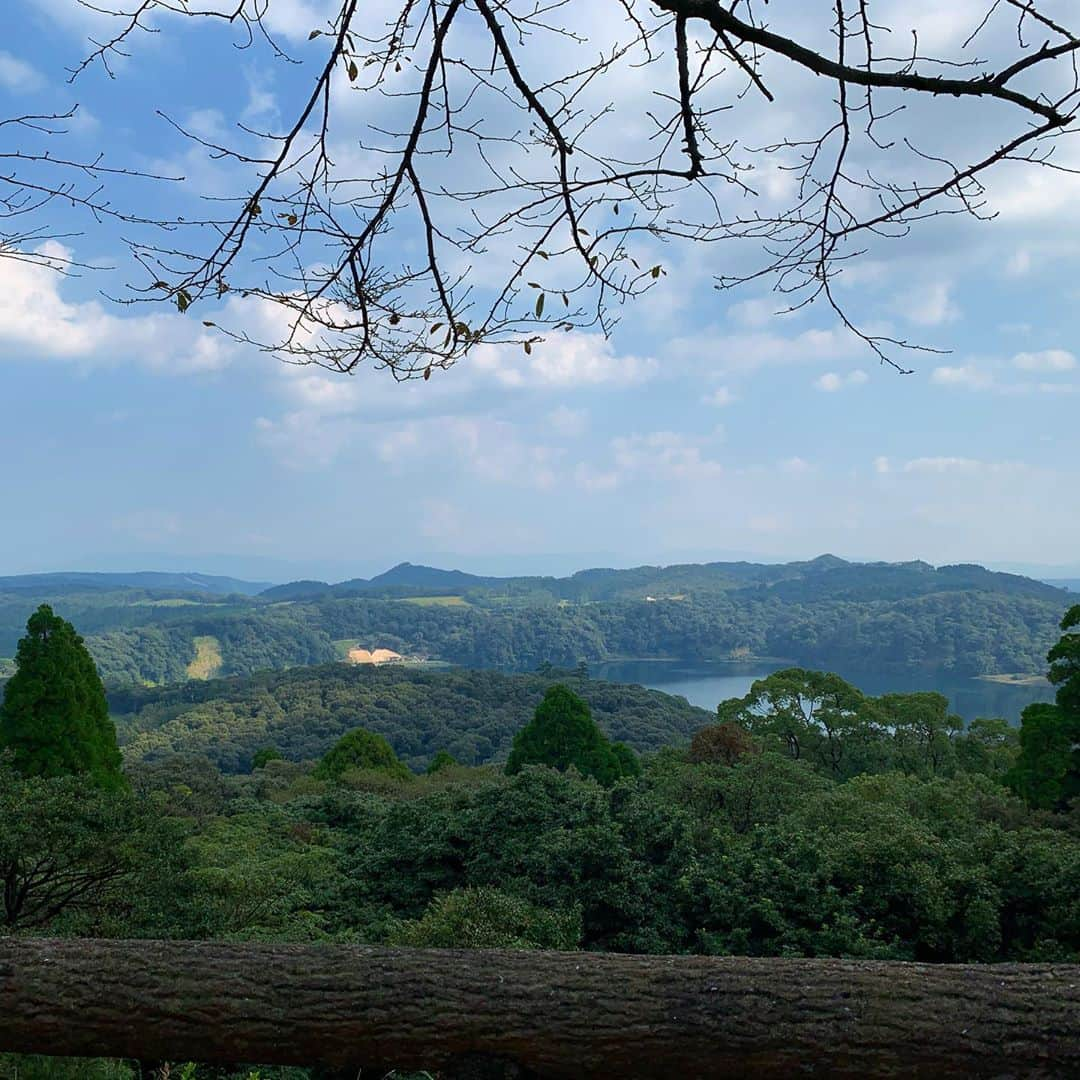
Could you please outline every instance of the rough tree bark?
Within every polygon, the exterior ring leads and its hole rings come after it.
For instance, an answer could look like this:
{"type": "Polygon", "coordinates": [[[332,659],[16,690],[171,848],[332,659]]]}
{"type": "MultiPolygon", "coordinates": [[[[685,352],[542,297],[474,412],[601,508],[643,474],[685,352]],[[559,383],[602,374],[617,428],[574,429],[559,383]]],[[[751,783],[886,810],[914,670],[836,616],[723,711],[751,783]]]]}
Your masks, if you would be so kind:
{"type": "Polygon", "coordinates": [[[535,1075],[543,1077],[777,1077],[805,1073],[834,1076],[1080,1076],[1080,967],[1067,965],[938,966],[882,962],[386,949],[360,947],[0,938],[0,1049],[46,1054],[362,1067],[364,1077],[392,1067],[446,1069],[457,1075],[535,1075]],[[507,1069],[471,1068],[502,1061],[507,1069]]]}

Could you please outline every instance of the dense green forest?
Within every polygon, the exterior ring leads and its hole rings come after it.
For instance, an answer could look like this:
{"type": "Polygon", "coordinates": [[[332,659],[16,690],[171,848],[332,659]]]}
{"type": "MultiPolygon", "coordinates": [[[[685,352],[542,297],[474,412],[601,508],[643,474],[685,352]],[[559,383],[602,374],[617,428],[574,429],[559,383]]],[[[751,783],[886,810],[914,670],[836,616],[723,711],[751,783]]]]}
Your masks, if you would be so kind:
{"type": "Polygon", "coordinates": [[[28,614],[43,601],[78,623],[109,686],[164,685],[192,677],[250,674],[261,670],[327,662],[339,658],[344,641],[473,668],[528,672],[546,661],[563,667],[624,657],[712,659],[752,656],[777,658],[808,667],[876,671],[942,670],[964,675],[1038,671],[1070,594],[1029,579],[968,566],[934,568],[924,564],[854,564],[826,556],[811,562],[780,565],[734,564],[584,571],[569,578],[494,579],[404,564],[371,581],[331,586],[312,582],[273,588],[258,597],[130,587],[90,588],[81,584],[0,591],[0,656],[11,656],[28,614]]]}
{"type": "MultiPolygon", "coordinates": [[[[774,672],[711,714],[659,693],[595,682],[582,671],[524,675],[331,665],[247,678],[113,692],[126,748],[122,773],[104,722],[105,693],[78,635],[44,608],[34,616],[0,712],[0,875],[6,880],[0,933],[616,950],[629,952],[894,958],[928,962],[1079,961],[1080,942],[1080,612],[1072,608],[1048,657],[1058,703],[1030,706],[1019,730],[989,719],[964,727],[938,693],[865,695],[835,675],[795,668],[774,672]],[[78,671],[78,693],[97,720],[72,742],[69,671],[78,671]],[[514,746],[507,769],[497,762],[510,741],[514,746]]],[[[133,1077],[125,1063],[81,1062],[77,1074],[25,1058],[6,1060],[24,1076],[133,1077]]]]}
{"type": "Polygon", "coordinates": [[[595,718],[609,735],[641,751],[687,742],[694,731],[710,721],[710,713],[658,691],[588,679],[565,672],[508,675],[487,671],[437,671],[404,666],[368,667],[336,664],[165,688],[113,691],[109,699],[128,761],[157,760],[175,753],[204,755],[225,773],[247,772],[257,751],[271,745],[291,762],[313,761],[323,756],[337,739],[357,725],[387,738],[399,757],[412,769],[425,769],[438,750],[446,750],[461,764],[475,765],[505,758],[513,737],[531,716],[547,688],[558,682],[569,682],[591,708],[595,718]]]}

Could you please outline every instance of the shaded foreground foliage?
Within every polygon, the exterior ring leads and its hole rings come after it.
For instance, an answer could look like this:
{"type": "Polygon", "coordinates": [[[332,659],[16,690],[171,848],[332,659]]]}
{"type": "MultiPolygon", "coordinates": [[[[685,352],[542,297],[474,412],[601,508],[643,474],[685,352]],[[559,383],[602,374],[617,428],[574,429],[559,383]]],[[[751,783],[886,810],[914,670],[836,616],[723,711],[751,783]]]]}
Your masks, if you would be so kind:
{"type": "MultiPolygon", "coordinates": [[[[87,887],[66,900],[7,909],[6,932],[267,941],[329,941],[764,956],[839,956],[943,962],[1080,961],[1080,805],[1066,797],[1045,808],[1017,779],[1040,763],[1026,758],[1025,735],[992,720],[961,730],[936,694],[864,696],[834,676],[793,668],[757,682],[746,698],[723,703],[715,722],[701,726],[687,749],[669,746],[645,755],[636,774],[589,776],[589,755],[537,764],[523,753],[510,774],[494,765],[465,766],[440,755],[438,769],[420,776],[402,767],[386,742],[354,730],[318,764],[263,753],[252,773],[226,775],[203,754],[176,754],[127,763],[131,793],[102,793],[86,777],[23,777],[6,762],[0,769],[0,876],[18,883],[46,849],[63,853],[87,887]]],[[[594,747],[582,699],[566,686],[550,690],[533,717],[531,751],[544,755],[558,732],[576,731],[579,747],[594,747]]],[[[1053,652],[1062,718],[1074,722],[1077,607],[1064,620],[1065,636],[1053,652]]],[[[392,688],[390,675],[333,668],[279,677],[310,689],[325,675],[327,699],[340,691],[339,674],[392,688]]]]}

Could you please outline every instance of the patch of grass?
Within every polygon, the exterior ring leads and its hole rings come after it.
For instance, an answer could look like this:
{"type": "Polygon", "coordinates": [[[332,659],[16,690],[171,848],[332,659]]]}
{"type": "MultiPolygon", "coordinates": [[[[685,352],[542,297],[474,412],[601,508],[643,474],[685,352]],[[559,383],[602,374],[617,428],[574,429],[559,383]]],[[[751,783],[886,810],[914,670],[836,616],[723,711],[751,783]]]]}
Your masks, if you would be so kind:
{"type": "Polygon", "coordinates": [[[192,640],[196,650],[195,658],[189,663],[186,670],[188,677],[192,679],[205,680],[212,678],[219,673],[223,665],[219,640],[213,636],[197,636],[192,640]]]}
{"type": "Polygon", "coordinates": [[[176,598],[148,599],[141,599],[133,602],[131,606],[172,608],[190,606],[211,606],[212,602],[199,601],[188,598],[174,597],[176,598]]]}
{"type": "Polygon", "coordinates": [[[426,606],[466,607],[470,606],[463,596],[457,595],[453,596],[423,596],[402,598],[403,602],[426,606]]]}
{"type": "Polygon", "coordinates": [[[352,649],[359,647],[359,642],[353,637],[348,639],[340,639],[332,641],[338,659],[345,660],[352,649]]]}

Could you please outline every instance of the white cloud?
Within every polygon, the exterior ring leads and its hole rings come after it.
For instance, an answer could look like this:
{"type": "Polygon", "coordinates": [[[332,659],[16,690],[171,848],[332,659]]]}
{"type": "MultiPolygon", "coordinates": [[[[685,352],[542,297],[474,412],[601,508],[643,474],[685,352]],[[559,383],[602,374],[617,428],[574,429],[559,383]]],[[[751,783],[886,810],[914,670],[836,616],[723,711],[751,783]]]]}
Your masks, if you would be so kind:
{"type": "Polygon", "coordinates": [[[299,470],[323,468],[332,465],[352,442],[356,433],[352,424],[342,419],[326,419],[311,411],[295,411],[273,420],[265,417],[256,418],[255,425],[258,441],[286,466],[299,470]]]}
{"type": "Polygon", "coordinates": [[[305,368],[283,367],[287,380],[287,392],[299,408],[316,413],[320,416],[346,414],[356,411],[360,402],[359,384],[356,379],[342,374],[322,374],[305,368]]]}
{"type": "Polygon", "coordinates": [[[793,475],[803,475],[809,472],[813,471],[814,467],[811,463],[800,457],[796,456],[780,461],[779,466],[780,471],[793,475]]]}
{"type": "Polygon", "coordinates": [[[801,363],[815,360],[832,362],[864,353],[867,346],[854,335],[841,328],[808,330],[789,336],[777,333],[752,331],[730,334],[713,327],[707,327],[697,333],[674,339],[668,349],[671,355],[687,373],[700,372],[704,367],[715,373],[728,372],[748,373],[767,367],[801,363]]]}
{"type": "Polygon", "coordinates": [[[934,369],[931,376],[931,381],[936,384],[951,386],[959,386],[971,389],[985,389],[994,385],[994,378],[990,373],[980,370],[974,363],[961,366],[941,366],[934,369]]]}
{"type": "Polygon", "coordinates": [[[626,472],[652,472],[680,478],[718,475],[725,470],[722,464],[707,457],[703,451],[716,437],[697,438],[670,431],[658,431],[652,433],[618,437],[611,441],[613,459],[617,468],[626,472]]]}
{"type": "Polygon", "coordinates": [[[845,388],[860,385],[868,381],[869,376],[859,368],[845,375],[832,372],[828,372],[819,377],[814,384],[818,390],[830,393],[837,392],[845,388]]]}
{"type": "Polygon", "coordinates": [[[520,346],[480,346],[470,359],[474,370],[489,375],[501,384],[510,387],[557,387],[590,386],[607,384],[626,385],[643,382],[652,377],[658,368],[655,359],[632,356],[616,356],[611,340],[599,334],[571,332],[563,334],[551,334],[548,338],[532,347],[531,354],[526,354],[520,346]]]}
{"type": "Polygon", "coordinates": [[[505,421],[462,416],[428,418],[421,422],[413,421],[388,431],[376,439],[375,453],[380,460],[404,473],[418,468],[428,471],[449,465],[463,467],[469,474],[482,480],[519,487],[550,489],[557,481],[556,467],[563,453],[560,449],[526,442],[515,425],[505,421]]]}
{"type": "Polygon", "coordinates": [[[613,470],[599,470],[584,462],[576,466],[574,472],[574,481],[577,487],[588,492],[601,492],[613,490],[619,486],[619,474],[613,470]]]}
{"type": "Polygon", "coordinates": [[[1025,276],[1030,272],[1032,265],[1032,260],[1030,252],[1022,249],[1015,252],[1009,259],[1006,265],[1006,274],[1011,277],[1020,277],[1025,276]]]}
{"type": "Polygon", "coordinates": [[[725,386],[721,386],[701,399],[705,403],[717,407],[724,407],[732,403],[737,399],[729,388],[725,386]]]}
{"type": "Polygon", "coordinates": [[[935,474],[958,473],[1017,472],[1027,468],[1022,463],[990,462],[959,456],[944,456],[932,457],[928,456],[909,460],[901,467],[904,473],[928,473],[935,474]]]}
{"type": "Polygon", "coordinates": [[[730,304],[727,310],[728,316],[735,322],[743,326],[758,328],[766,325],[778,316],[778,309],[782,309],[784,305],[778,304],[776,300],[765,298],[753,298],[730,304]]]}
{"type": "Polygon", "coordinates": [[[547,414],[547,423],[555,431],[567,437],[578,437],[584,434],[588,427],[588,411],[581,409],[576,410],[565,405],[561,405],[547,414]]]}
{"type": "Polygon", "coordinates": [[[925,472],[940,473],[956,471],[974,471],[980,468],[982,463],[976,460],[962,457],[952,457],[941,456],[937,457],[923,457],[910,460],[903,465],[903,472],[925,472]]]}
{"type": "Polygon", "coordinates": [[[951,298],[951,284],[947,282],[937,282],[920,286],[904,294],[899,300],[896,310],[910,321],[922,326],[937,326],[954,320],[959,317],[960,311],[951,298]]]}
{"type": "Polygon", "coordinates": [[[1070,352],[1060,349],[1052,349],[1035,352],[1022,352],[1013,357],[1013,365],[1021,370],[1047,372],[1061,372],[1073,370],[1078,365],[1075,356],[1070,352]]]}
{"type": "MultiPolygon", "coordinates": [[[[90,368],[129,362],[163,374],[188,374],[219,370],[229,363],[234,353],[231,343],[216,332],[208,331],[197,318],[160,309],[148,314],[120,317],[106,311],[98,301],[72,302],[61,295],[70,282],[60,273],[46,265],[6,257],[0,260],[0,341],[7,343],[9,353],[18,348],[37,355],[76,361],[90,368]]],[[[51,240],[37,248],[38,256],[61,266],[72,258],[70,250],[51,240]]]]}
{"type": "Polygon", "coordinates": [[[44,84],[44,80],[38,71],[29,64],[5,51],[0,50],[0,86],[15,93],[24,92],[30,92],[40,88],[44,84]]]}
{"type": "MultiPolygon", "coordinates": [[[[1035,393],[1072,393],[1080,389],[1077,385],[1064,382],[1039,382],[1002,380],[996,372],[986,370],[972,363],[960,366],[946,366],[935,368],[931,376],[931,381],[936,384],[963,388],[975,391],[986,391],[1003,395],[1025,395],[1035,393]]],[[[1013,357],[1011,366],[1022,371],[1056,374],[1072,372],[1078,364],[1072,353],[1058,349],[1035,352],[1020,353],[1013,357]]],[[[1004,366],[999,364],[999,371],[1004,366]]]]}

